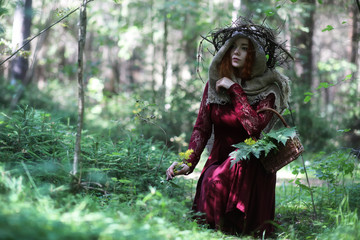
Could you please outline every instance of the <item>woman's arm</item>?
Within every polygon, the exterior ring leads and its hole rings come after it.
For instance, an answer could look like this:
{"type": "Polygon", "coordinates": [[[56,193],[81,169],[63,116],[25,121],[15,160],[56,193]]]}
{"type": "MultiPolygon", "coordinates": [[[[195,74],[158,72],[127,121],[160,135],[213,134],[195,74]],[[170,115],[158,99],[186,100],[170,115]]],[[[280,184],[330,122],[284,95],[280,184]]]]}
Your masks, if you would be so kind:
{"type": "Polygon", "coordinates": [[[212,131],[212,124],[210,114],[210,104],[207,104],[208,92],[208,83],[207,83],[204,90],[203,95],[198,114],[196,122],[193,129],[189,144],[189,149],[194,150],[187,162],[190,166],[189,167],[185,165],[178,173],[174,173],[174,167],[176,164],[174,163],[169,167],[166,174],[168,180],[172,179],[176,175],[185,174],[189,174],[192,172],[199,161],[202,153],[211,135],[212,131]]]}
{"type": "Polygon", "coordinates": [[[198,114],[196,122],[193,129],[189,144],[189,149],[192,149],[194,151],[187,162],[192,164],[191,165],[189,173],[192,172],[199,161],[202,153],[211,135],[212,131],[212,125],[210,113],[210,104],[207,104],[208,94],[208,82],[205,87],[203,95],[198,114]]]}
{"type": "Polygon", "coordinates": [[[241,123],[250,136],[258,137],[263,129],[265,128],[270,121],[274,113],[268,111],[260,113],[255,112],[259,109],[265,107],[274,108],[275,96],[274,94],[269,94],[265,99],[261,100],[255,109],[248,103],[247,97],[245,93],[239,84],[234,84],[227,90],[230,97],[238,118],[241,123]]]}

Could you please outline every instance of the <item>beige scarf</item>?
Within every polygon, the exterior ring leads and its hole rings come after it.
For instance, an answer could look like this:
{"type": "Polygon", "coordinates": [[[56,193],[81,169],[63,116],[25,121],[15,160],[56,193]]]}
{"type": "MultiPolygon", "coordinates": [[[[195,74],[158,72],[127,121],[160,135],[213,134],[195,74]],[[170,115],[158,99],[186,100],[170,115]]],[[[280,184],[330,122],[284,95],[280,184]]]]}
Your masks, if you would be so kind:
{"type": "MultiPolygon", "coordinates": [[[[262,48],[255,40],[248,36],[238,33],[224,44],[213,59],[209,69],[209,86],[207,103],[226,104],[231,103],[229,95],[224,91],[216,92],[215,86],[217,81],[220,79],[218,68],[221,61],[226,52],[236,39],[240,37],[246,37],[253,43],[255,50],[255,60],[252,72],[252,76],[251,80],[247,81],[242,85],[241,80],[233,76],[232,79],[233,81],[240,84],[246,94],[250,104],[254,104],[264,99],[271,93],[275,95],[275,110],[281,113],[287,108],[290,94],[289,78],[274,69],[268,69],[266,66],[266,59],[265,54],[262,48]]],[[[275,115],[264,131],[266,132],[270,131],[277,121],[277,117],[275,115]]]]}

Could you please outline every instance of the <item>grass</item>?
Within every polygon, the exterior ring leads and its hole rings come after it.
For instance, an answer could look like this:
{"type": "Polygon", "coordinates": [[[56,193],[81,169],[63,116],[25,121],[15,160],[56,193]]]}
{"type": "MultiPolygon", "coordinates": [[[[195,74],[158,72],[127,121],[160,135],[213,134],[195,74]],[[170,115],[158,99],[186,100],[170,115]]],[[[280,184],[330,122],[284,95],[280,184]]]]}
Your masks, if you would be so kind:
{"type": "MultiPolygon", "coordinates": [[[[308,166],[311,187],[314,193],[317,215],[314,214],[313,208],[309,191],[300,187],[295,183],[295,179],[299,178],[303,184],[306,184],[305,174],[299,172],[296,176],[292,173],[294,168],[298,168],[301,164],[301,159],[281,169],[277,174],[276,199],[276,208],[275,225],[277,229],[275,233],[276,239],[336,239],[330,237],[333,230],[337,234],[344,229],[345,221],[335,222],[339,217],[346,216],[347,222],[350,222],[348,215],[354,218],[354,214],[357,215],[357,208],[360,201],[360,185],[356,183],[359,179],[354,181],[354,177],[359,176],[356,170],[353,177],[346,175],[346,187],[344,190],[341,184],[335,186],[335,191],[330,190],[326,180],[319,180],[315,175],[310,166],[308,166]],[[343,212],[339,213],[339,207],[344,199],[350,206],[343,212]]],[[[182,178],[192,181],[192,189],[195,189],[197,180],[207,156],[203,154],[202,158],[192,175],[187,176],[182,178]]],[[[357,239],[353,236],[358,236],[356,230],[357,219],[347,231],[346,239],[357,239]]]]}
{"type": "MultiPolygon", "coordinates": [[[[115,194],[105,195],[100,195],[93,192],[74,194],[69,193],[65,187],[43,186],[38,186],[37,191],[25,177],[12,177],[10,173],[2,168],[0,172],[0,199],[2,203],[0,210],[0,239],[157,239],[189,239],[189,235],[193,239],[243,239],[247,237],[228,236],[199,225],[194,222],[189,211],[191,203],[190,189],[195,181],[177,178],[173,184],[163,182],[168,185],[160,190],[150,187],[145,193],[141,193],[127,202],[115,194]]],[[[312,211],[308,194],[301,192],[298,187],[292,184],[276,186],[276,194],[277,198],[275,219],[277,223],[276,239],[335,239],[335,236],[342,236],[337,239],[356,239],[359,235],[359,222],[356,210],[350,208],[349,198],[345,197],[338,207],[334,208],[322,209],[315,218],[312,211]],[[294,195],[293,199],[287,197],[294,195]]]]}
{"type": "MultiPolygon", "coordinates": [[[[165,152],[162,144],[130,132],[114,140],[109,137],[92,135],[85,130],[83,137],[83,161],[81,167],[81,176],[77,176],[76,182],[69,176],[73,147],[73,127],[51,118],[51,115],[28,108],[11,115],[2,115],[0,122],[0,202],[0,239],[234,239],[246,239],[246,236],[229,236],[197,224],[192,218],[191,207],[197,178],[207,157],[206,152],[193,174],[186,177],[177,178],[171,182],[165,181],[165,170],[178,156],[169,149],[165,152]]],[[[359,224],[357,210],[360,201],[359,166],[343,152],[319,158],[315,157],[314,164],[308,166],[312,184],[310,190],[303,182],[291,181],[297,178],[304,179],[301,164],[297,161],[278,172],[278,183],[276,189],[276,239],[333,239],[334,235],[339,239],[357,239],[359,235],[359,224]],[[309,192],[313,191],[317,215],[314,214],[309,192]],[[330,163],[323,167],[323,162],[330,163]]]]}

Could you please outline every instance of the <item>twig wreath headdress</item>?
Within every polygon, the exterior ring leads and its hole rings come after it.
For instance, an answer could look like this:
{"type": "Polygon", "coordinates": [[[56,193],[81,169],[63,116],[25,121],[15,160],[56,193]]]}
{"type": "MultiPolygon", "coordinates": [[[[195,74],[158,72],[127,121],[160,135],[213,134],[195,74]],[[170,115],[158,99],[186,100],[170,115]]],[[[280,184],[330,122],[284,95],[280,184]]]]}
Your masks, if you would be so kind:
{"type": "Polygon", "coordinates": [[[199,50],[201,53],[203,46],[203,41],[207,41],[214,47],[213,58],[209,68],[209,78],[208,103],[225,104],[231,103],[229,96],[226,92],[222,91],[217,92],[215,87],[217,82],[221,77],[219,69],[220,64],[225,54],[237,39],[242,38],[247,38],[253,44],[255,52],[255,57],[251,72],[251,79],[247,81],[243,81],[238,77],[233,74],[231,78],[233,81],[241,85],[247,96],[249,103],[253,104],[265,98],[271,93],[275,95],[275,109],[280,113],[288,107],[288,102],[290,94],[289,79],[277,71],[275,67],[287,63],[292,57],[288,51],[284,48],[284,43],[279,43],[276,39],[278,33],[264,24],[259,25],[254,23],[249,19],[240,16],[231,26],[212,31],[200,41],[199,50]]]}
{"type": "MultiPolygon", "coordinates": [[[[203,41],[208,42],[213,45],[215,52],[208,51],[214,56],[227,41],[232,38],[236,35],[240,35],[247,36],[254,42],[255,40],[257,46],[262,48],[264,52],[267,59],[266,64],[267,68],[271,69],[277,66],[280,66],[286,63],[290,60],[294,60],[291,54],[286,50],[285,46],[285,42],[279,43],[276,38],[280,31],[271,28],[266,26],[264,22],[261,25],[253,23],[250,19],[244,17],[240,17],[229,26],[211,31],[205,36],[201,36],[202,38],[199,45],[199,52],[202,52],[203,45],[203,41]]],[[[202,61],[200,53],[198,57],[198,62],[202,61]]]]}

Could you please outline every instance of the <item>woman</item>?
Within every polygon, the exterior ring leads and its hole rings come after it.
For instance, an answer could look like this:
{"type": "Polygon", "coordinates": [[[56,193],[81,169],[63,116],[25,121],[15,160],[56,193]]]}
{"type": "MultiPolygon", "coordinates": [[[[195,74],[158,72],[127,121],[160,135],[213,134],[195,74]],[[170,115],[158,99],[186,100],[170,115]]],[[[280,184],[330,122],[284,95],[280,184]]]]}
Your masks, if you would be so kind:
{"type": "Polygon", "coordinates": [[[259,137],[262,131],[269,131],[273,126],[276,120],[271,112],[256,113],[262,107],[269,107],[281,112],[286,108],[290,92],[288,79],[273,68],[288,54],[280,44],[276,43],[273,32],[269,29],[262,25],[256,25],[248,20],[241,19],[235,26],[223,29],[211,34],[213,40],[205,39],[213,43],[217,52],[209,68],[209,80],[206,84],[198,115],[189,144],[189,149],[194,150],[188,161],[188,165],[184,164],[179,171],[174,171],[176,161],[167,169],[167,179],[171,180],[175,175],[188,174],[193,171],[213,131],[214,135],[214,141],[212,149],[199,179],[193,206],[194,211],[204,213],[203,219],[210,227],[231,233],[261,234],[264,230],[267,234],[271,232],[275,209],[275,192],[276,174],[270,174],[266,172],[258,159],[252,159],[248,161],[241,161],[230,168],[231,162],[230,153],[236,149],[232,146],[250,137],[259,137]]]}

